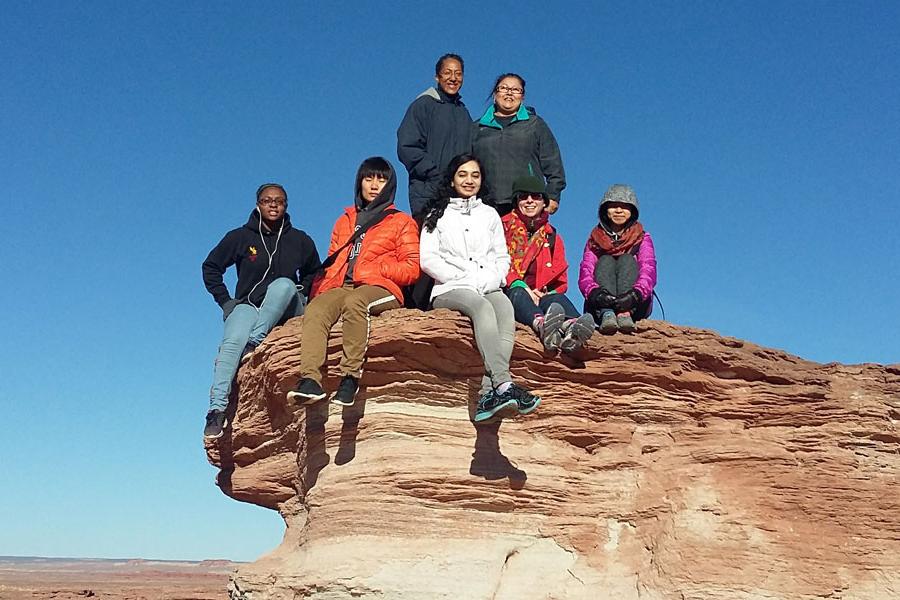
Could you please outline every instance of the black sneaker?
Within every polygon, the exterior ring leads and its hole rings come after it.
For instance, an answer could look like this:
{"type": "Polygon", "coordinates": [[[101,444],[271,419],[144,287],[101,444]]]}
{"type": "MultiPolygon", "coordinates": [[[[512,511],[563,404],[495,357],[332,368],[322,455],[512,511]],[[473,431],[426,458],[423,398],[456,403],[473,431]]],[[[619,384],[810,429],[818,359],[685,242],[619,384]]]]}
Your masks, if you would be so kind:
{"type": "Polygon", "coordinates": [[[355,396],[359,387],[357,379],[349,375],[344,375],[335,394],[331,397],[331,402],[338,405],[347,406],[352,406],[355,401],[355,396]]]}
{"type": "Polygon", "coordinates": [[[516,414],[517,404],[515,400],[499,394],[493,389],[480,396],[474,417],[474,422],[484,422],[496,418],[510,417],[516,414]]]}
{"type": "Polygon", "coordinates": [[[229,424],[224,410],[210,410],[206,416],[206,424],[204,430],[204,438],[211,439],[218,439],[223,435],[225,427],[229,424]]]}
{"type": "Polygon", "coordinates": [[[526,415],[537,409],[541,402],[541,398],[535,395],[514,383],[509,386],[505,393],[498,395],[498,399],[507,401],[510,400],[516,403],[519,414],[526,415]]]}
{"type": "Polygon", "coordinates": [[[292,401],[300,405],[311,404],[325,398],[326,394],[319,383],[309,378],[302,378],[298,384],[295,390],[287,393],[287,399],[292,401]]]}

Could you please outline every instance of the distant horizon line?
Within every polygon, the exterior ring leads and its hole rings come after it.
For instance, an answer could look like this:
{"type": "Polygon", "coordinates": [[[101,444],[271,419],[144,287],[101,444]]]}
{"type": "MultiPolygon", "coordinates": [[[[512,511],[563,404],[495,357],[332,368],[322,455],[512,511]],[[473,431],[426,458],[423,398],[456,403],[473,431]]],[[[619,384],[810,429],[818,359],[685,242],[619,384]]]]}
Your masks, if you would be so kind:
{"type": "Polygon", "coordinates": [[[186,559],[162,559],[131,557],[130,558],[74,557],[36,556],[30,555],[23,556],[13,555],[0,555],[0,561],[10,561],[14,560],[25,561],[39,561],[52,562],[75,561],[114,562],[132,562],[155,563],[178,563],[185,564],[222,563],[245,564],[250,561],[237,561],[223,558],[213,559],[192,560],[186,559]]]}

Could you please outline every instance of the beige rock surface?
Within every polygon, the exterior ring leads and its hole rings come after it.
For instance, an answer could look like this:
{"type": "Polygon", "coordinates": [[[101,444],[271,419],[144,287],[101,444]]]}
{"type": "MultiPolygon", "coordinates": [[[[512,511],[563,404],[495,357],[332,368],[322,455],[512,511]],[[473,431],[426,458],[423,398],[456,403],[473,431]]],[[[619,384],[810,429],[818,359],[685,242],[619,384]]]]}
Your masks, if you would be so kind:
{"type": "MultiPolygon", "coordinates": [[[[244,600],[376,598],[729,600],[900,599],[900,366],[819,364],[712,332],[657,322],[643,322],[638,335],[595,336],[577,361],[547,357],[532,333],[520,328],[513,357],[513,377],[545,398],[536,414],[497,425],[475,427],[469,419],[482,368],[467,319],[448,311],[417,312],[400,309],[374,320],[360,401],[352,409],[326,405],[294,410],[284,400],[299,376],[300,320],[275,330],[240,371],[233,430],[207,448],[209,460],[220,468],[219,485],[228,496],[280,511],[288,527],[282,544],[267,556],[238,570],[231,583],[232,597],[244,600]]],[[[334,389],[341,341],[337,326],[330,345],[328,389],[334,389]]]]}

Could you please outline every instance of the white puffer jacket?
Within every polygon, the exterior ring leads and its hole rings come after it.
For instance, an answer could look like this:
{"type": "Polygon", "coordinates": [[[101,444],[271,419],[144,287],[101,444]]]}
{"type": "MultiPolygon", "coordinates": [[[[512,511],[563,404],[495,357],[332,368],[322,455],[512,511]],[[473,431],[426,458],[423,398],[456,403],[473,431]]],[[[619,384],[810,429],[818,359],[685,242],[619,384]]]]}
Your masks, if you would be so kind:
{"type": "Polygon", "coordinates": [[[504,284],[511,262],[507,249],[502,222],[496,210],[483,204],[479,198],[474,197],[468,199],[452,198],[433,231],[422,230],[420,240],[420,262],[422,270],[436,280],[431,295],[432,299],[448,291],[461,288],[470,289],[482,295],[498,289],[504,284]]]}

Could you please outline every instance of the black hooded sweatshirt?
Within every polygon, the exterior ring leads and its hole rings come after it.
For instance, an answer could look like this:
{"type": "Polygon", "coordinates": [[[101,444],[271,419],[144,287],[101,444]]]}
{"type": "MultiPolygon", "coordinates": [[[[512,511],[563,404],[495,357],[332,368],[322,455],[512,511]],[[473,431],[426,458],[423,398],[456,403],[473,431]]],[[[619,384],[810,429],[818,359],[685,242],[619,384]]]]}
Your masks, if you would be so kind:
{"type": "Polygon", "coordinates": [[[287,277],[300,286],[300,292],[308,298],[310,285],[321,264],[318,252],[312,239],[303,231],[292,227],[289,215],[285,212],[280,240],[278,234],[278,228],[268,233],[265,227],[261,227],[259,211],[254,209],[245,225],[229,232],[225,236],[209,254],[202,266],[204,285],[221,307],[232,298],[223,280],[224,272],[232,265],[236,265],[238,278],[234,297],[241,303],[251,302],[257,306],[261,306],[269,283],[281,277],[287,277]]]}

